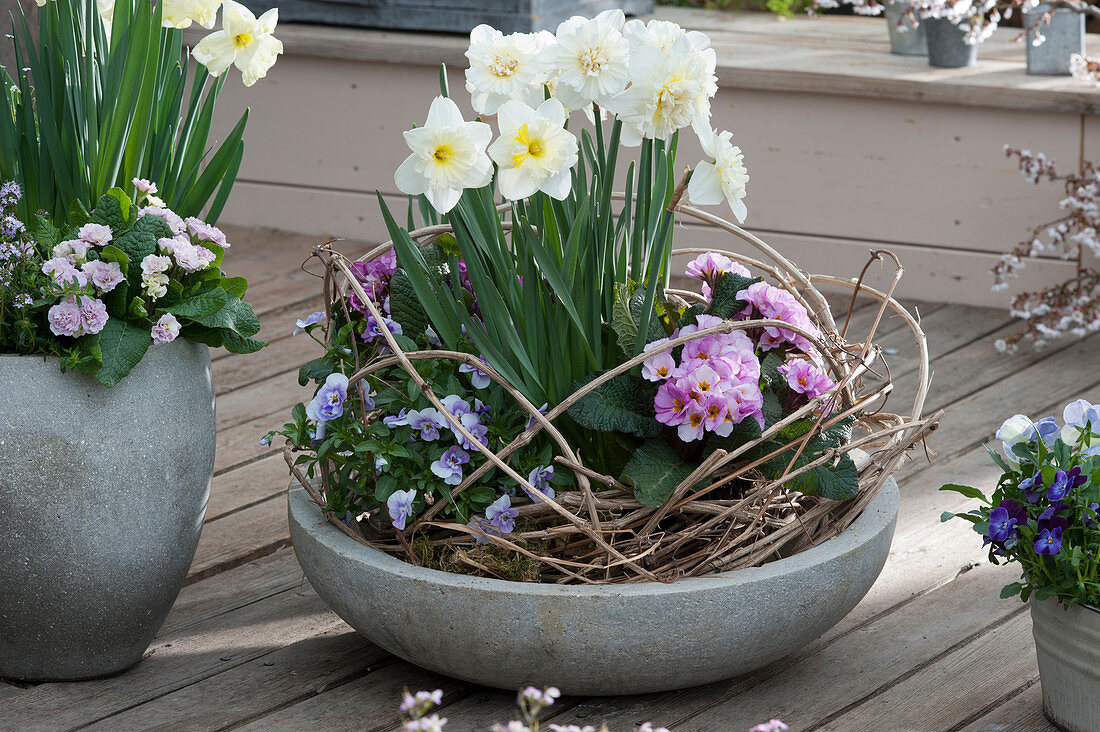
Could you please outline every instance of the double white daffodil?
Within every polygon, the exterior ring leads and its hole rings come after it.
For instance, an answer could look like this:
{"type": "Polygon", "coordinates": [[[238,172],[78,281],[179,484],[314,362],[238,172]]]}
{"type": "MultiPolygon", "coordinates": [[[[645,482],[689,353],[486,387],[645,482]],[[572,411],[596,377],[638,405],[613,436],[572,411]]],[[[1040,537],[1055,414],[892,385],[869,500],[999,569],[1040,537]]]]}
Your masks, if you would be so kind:
{"type": "Polygon", "coordinates": [[[471,95],[471,102],[476,113],[488,115],[496,114],[500,106],[511,99],[523,101],[532,106],[540,104],[544,97],[543,89],[547,76],[539,60],[540,53],[554,42],[554,36],[546,31],[530,34],[514,33],[507,36],[485,24],[475,27],[471,33],[471,43],[465,54],[471,65],[466,71],[466,89],[471,95]]]}
{"type": "Polygon", "coordinates": [[[630,83],[630,46],[621,33],[626,18],[622,10],[615,9],[602,12],[596,18],[589,20],[577,15],[558,25],[555,42],[542,51],[541,59],[551,79],[556,75],[554,94],[567,109],[576,110],[586,108],[594,102],[603,107],[630,83]]]}

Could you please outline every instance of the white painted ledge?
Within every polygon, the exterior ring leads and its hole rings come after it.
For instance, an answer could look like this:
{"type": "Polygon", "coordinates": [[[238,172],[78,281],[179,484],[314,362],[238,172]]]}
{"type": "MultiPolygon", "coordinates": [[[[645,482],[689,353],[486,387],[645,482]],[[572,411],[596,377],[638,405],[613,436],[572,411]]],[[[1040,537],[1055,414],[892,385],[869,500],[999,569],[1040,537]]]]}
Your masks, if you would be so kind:
{"type": "MultiPolygon", "coordinates": [[[[1016,29],[1000,29],[980,47],[978,65],[961,69],[930,68],[925,58],[890,55],[884,19],[831,16],[782,20],[765,13],[733,13],[661,6],[653,16],[709,33],[718,56],[717,76],[721,87],[871,97],[881,99],[1043,111],[1100,114],[1100,92],[1088,84],[1066,77],[1042,77],[1025,75],[1025,48],[1016,29]]],[[[399,32],[287,23],[278,27],[287,55],[377,63],[466,68],[467,37],[458,35],[399,32]]],[[[1087,46],[1100,54],[1100,37],[1089,35],[1087,46]]]]}

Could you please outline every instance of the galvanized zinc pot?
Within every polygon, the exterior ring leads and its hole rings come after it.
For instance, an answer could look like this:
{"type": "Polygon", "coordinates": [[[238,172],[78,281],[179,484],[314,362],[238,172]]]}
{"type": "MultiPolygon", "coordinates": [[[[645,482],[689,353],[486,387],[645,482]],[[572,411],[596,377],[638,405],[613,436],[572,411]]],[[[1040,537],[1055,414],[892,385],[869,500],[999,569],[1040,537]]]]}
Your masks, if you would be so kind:
{"type": "Polygon", "coordinates": [[[1052,598],[1041,602],[1032,600],[1030,604],[1043,699],[1043,706],[1048,719],[1067,732],[1097,732],[1100,728],[1100,610],[1089,606],[1076,605],[1068,608],[1052,598]]]}
{"type": "Polygon", "coordinates": [[[510,690],[526,684],[558,686],[564,693],[584,695],[627,695],[684,688],[745,674],[807,645],[851,611],[875,581],[887,558],[897,517],[899,493],[892,477],[853,524],[838,536],[792,556],[762,566],[673,582],[600,585],[544,585],[452,574],[413,565],[355,541],[326,519],[301,487],[288,491],[289,524],[295,551],[309,581],[334,612],[373,643],[412,663],[456,678],[510,690]]]}
{"type": "Polygon", "coordinates": [[[82,372],[61,373],[56,360],[27,356],[0,355],[0,588],[0,677],[25,680],[75,680],[120,672],[139,660],[163,622],[184,581],[194,555],[207,504],[215,450],[214,397],[208,347],[181,340],[151,349],[128,377],[109,390],[82,372]]]}
{"type": "Polygon", "coordinates": [[[912,3],[899,0],[895,2],[888,2],[885,7],[885,13],[891,46],[891,53],[896,55],[915,56],[928,56],[927,40],[924,25],[920,22],[914,28],[909,19],[903,19],[903,15],[913,7],[912,3]]]}
{"type": "Polygon", "coordinates": [[[966,30],[943,18],[927,18],[921,21],[921,26],[926,29],[929,63],[933,67],[954,68],[970,66],[976,63],[978,44],[965,44],[966,30]]]}
{"type": "Polygon", "coordinates": [[[1031,31],[1036,25],[1041,23],[1044,14],[1050,10],[1049,5],[1040,5],[1024,14],[1026,26],[1030,32],[1026,35],[1027,47],[1027,73],[1033,75],[1070,75],[1070,58],[1075,54],[1084,55],[1085,19],[1084,15],[1067,9],[1058,9],[1051,14],[1049,23],[1040,25],[1039,30],[1045,41],[1037,46],[1033,45],[1031,31]]]}

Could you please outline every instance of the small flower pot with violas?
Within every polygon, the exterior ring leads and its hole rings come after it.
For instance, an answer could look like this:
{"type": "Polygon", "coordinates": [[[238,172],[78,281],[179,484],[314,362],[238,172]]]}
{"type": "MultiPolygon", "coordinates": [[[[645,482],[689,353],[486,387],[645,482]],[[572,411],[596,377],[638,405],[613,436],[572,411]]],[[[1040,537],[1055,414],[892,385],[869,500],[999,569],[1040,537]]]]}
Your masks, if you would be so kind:
{"type": "Polygon", "coordinates": [[[1002,455],[990,448],[990,455],[1003,472],[990,498],[977,488],[950,484],[940,488],[982,501],[979,508],[959,514],[944,513],[944,521],[956,516],[971,522],[989,549],[992,563],[1019,562],[1022,578],[1004,587],[1001,597],[1019,596],[1030,603],[1046,715],[1061,728],[1077,732],[1097,731],[1100,718],[1100,576],[1100,406],[1079,399],[1065,406],[1061,425],[1053,416],[1034,421],[1020,413],[1005,421],[994,437],[1002,442],[1002,455]]]}
{"type": "MultiPolygon", "coordinates": [[[[572,693],[621,694],[684,687],[747,672],[810,641],[850,610],[876,578],[890,544],[898,494],[888,476],[904,452],[936,423],[921,416],[927,372],[922,367],[912,415],[871,414],[888,387],[861,380],[879,354],[872,342],[846,342],[818,285],[861,288],[848,279],[807,275],[756,236],[691,204],[726,204],[743,221],[747,171],[730,133],[709,126],[715,58],[707,37],[666,22],[626,21],[618,10],[590,19],[572,18],[552,34],[506,36],[484,25],[472,32],[466,85],[481,120],[467,121],[444,85],[422,124],[404,134],[411,153],[394,174],[397,187],[413,197],[402,227],[383,201],[382,214],[393,239],[355,260],[322,246],[327,309],[301,321],[325,352],[302,368],[299,381],[319,386],[311,403],[298,405],[281,433],[297,487],[289,496],[292,539],[310,581],[337,612],[378,645],[421,665],[489,685],[550,684],[572,693]],[[675,218],[689,217],[735,237],[743,251],[680,250],[690,263],[673,265],[675,218]],[[695,134],[708,158],[681,176],[675,157],[680,134],[695,134]],[[616,181],[620,156],[632,158],[625,181],[616,181]],[[673,274],[693,283],[689,290],[670,287],[673,274]],[[595,129],[582,129],[585,110],[595,129]]],[[[912,326],[923,358],[924,340],[916,321],[886,293],[865,290],[912,326]]]]}
{"type": "Polygon", "coordinates": [[[14,79],[0,72],[0,172],[6,181],[0,188],[0,404],[5,448],[0,457],[0,640],[0,676],[24,680],[82,679],[119,672],[140,660],[183,584],[202,528],[214,463],[216,419],[209,347],[248,354],[261,348],[258,319],[244,298],[248,282],[221,269],[231,243],[215,225],[241,163],[244,118],[220,145],[209,146],[209,116],[224,80],[215,78],[236,61],[249,83],[267,72],[278,50],[272,15],[263,29],[248,25],[236,3],[226,0],[224,24],[253,33],[264,54],[230,55],[217,30],[195,48],[193,66],[183,51],[180,27],[214,24],[221,2],[119,0],[111,4],[58,0],[40,4],[37,41],[22,14],[16,25],[17,56],[27,63],[14,79]],[[67,99],[58,109],[50,99],[67,99]]]}

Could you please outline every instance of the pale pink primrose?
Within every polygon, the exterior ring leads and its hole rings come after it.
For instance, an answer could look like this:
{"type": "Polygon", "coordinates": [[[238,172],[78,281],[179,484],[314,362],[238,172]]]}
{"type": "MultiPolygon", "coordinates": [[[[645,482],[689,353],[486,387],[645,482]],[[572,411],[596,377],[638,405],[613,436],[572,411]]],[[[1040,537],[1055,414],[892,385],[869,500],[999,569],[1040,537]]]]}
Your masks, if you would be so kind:
{"type": "Polygon", "coordinates": [[[167,313],[159,318],[153,326],[151,330],[151,337],[154,342],[160,344],[168,343],[174,340],[180,333],[180,324],[173,314],[167,313]]]}
{"type": "Polygon", "coordinates": [[[102,246],[108,244],[112,239],[112,231],[109,226],[93,223],[87,223],[79,229],[78,238],[82,241],[95,246],[102,246]]]}
{"type": "Polygon", "coordinates": [[[84,335],[80,307],[72,296],[52,306],[48,312],[47,316],[52,334],[60,336],[77,337],[84,335]]]}
{"type": "Polygon", "coordinates": [[[111,291],[124,280],[124,276],[118,263],[99,260],[92,260],[84,263],[82,270],[99,292],[104,293],[111,291]]]}
{"type": "Polygon", "coordinates": [[[100,300],[87,296],[83,296],[79,305],[79,310],[81,321],[81,327],[85,334],[95,334],[100,332],[105,326],[109,318],[105,304],[100,300]]]}

